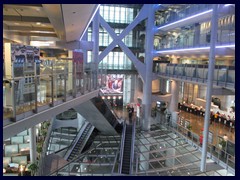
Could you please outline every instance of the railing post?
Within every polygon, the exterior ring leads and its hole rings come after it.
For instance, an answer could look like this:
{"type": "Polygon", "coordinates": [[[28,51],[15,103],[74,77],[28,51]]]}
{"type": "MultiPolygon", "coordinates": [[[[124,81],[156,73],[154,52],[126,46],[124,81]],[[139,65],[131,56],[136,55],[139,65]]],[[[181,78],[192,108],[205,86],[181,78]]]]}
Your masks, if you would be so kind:
{"type": "Polygon", "coordinates": [[[34,85],[35,91],[34,95],[35,101],[35,107],[34,112],[37,113],[38,111],[38,103],[37,105],[38,101],[37,99],[38,97],[38,82],[37,71],[37,67],[36,63],[38,62],[34,62],[34,83],[35,81],[34,85]]]}
{"type": "Polygon", "coordinates": [[[54,80],[55,80],[54,75],[54,68],[53,70],[54,66],[53,64],[55,63],[51,62],[52,69],[51,74],[51,105],[53,108],[54,104],[54,95],[55,97],[54,91],[55,87],[53,86],[55,85],[54,80]]]}
{"type": "Polygon", "coordinates": [[[63,73],[64,82],[64,97],[63,101],[66,102],[67,96],[67,78],[66,80],[67,76],[67,72],[65,67],[64,70],[64,75],[63,73]]]}

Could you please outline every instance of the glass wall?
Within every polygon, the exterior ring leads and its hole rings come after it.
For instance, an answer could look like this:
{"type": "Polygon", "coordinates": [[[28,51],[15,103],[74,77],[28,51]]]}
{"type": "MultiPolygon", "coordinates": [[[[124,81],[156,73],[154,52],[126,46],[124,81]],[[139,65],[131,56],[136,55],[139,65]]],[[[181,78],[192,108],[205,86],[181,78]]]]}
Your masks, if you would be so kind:
{"type": "Polygon", "coordinates": [[[109,52],[109,54],[103,59],[104,60],[100,62],[99,67],[104,66],[108,69],[121,69],[128,70],[132,69],[132,61],[128,58],[124,52],[109,52]]]}
{"type": "Polygon", "coordinates": [[[133,8],[124,7],[112,6],[102,5],[104,6],[100,6],[100,14],[107,22],[116,23],[124,23],[128,24],[132,22],[133,20],[133,12],[134,12],[133,8]]]}

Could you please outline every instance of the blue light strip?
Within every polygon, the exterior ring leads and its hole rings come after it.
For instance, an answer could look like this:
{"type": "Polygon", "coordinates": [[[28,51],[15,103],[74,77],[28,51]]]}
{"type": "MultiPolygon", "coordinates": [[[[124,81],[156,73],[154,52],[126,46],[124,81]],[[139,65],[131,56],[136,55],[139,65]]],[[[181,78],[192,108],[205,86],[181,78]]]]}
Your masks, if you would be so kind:
{"type": "Polygon", "coordinates": [[[182,22],[188,20],[202,15],[213,11],[211,10],[213,9],[206,11],[192,16],[185,18],[175,22],[162,26],[157,29],[159,30],[169,26],[182,22]]]}
{"type": "MultiPolygon", "coordinates": [[[[176,52],[187,51],[202,50],[210,49],[210,47],[204,47],[200,48],[190,48],[173,50],[160,51],[156,51],[156,53],[163,53],[176,52]]],[[[231,45],[226,45],[216,46],[216,48],[224,48],[231,47],[235,47],[235,44],[231,45]]]]}
{"type": "Polygon", "coordinates": [[[99,4],[95,10],[87,25],[84,30],[79,40],[80,42],[83,37],[89,26],[92,21],[92,20],[94,17],[101,4],[99,4]]]}
{"type": "Polygon", "coordinates": [[[225,4],[224,7],[231,6],[231,5],[234,6],[236,5],[233,4],[225,4]]]}

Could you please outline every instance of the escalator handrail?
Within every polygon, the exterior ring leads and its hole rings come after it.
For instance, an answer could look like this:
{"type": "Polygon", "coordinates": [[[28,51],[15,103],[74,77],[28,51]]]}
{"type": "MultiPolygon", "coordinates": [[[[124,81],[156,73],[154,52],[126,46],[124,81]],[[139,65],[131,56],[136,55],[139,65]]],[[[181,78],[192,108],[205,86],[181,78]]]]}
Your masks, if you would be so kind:
{"type": "Polygon", "coordinates": [[[85,156],[85,155],[91,151],[95,148],[101,145],[101,143],[97,144],[99,145],[95,145],[97,146],[93,148],[86,151],[79,156],[73,159],[63,166],[48,174],[47,176],[50,176],[54,174],[55,173],[56,173],[64,168],[74,162],[78,160],[79,159],[80,159],[85,156]]]}
{"type": "MultiPolygon", "coordinates": [[[[87,133],[81,143],[81,147],[80,148],[82,149],[79,150],[78,148],[79,153],[81,153],[88,140],[92,133],[95,127],[94,126],[93,127],[90,123],[88,124],[92,126],[87,130],[87,133]]],[[[72,152],[71,150],[71,152],[68,158],[69,158],[72,152]]],[[[75,156],[73,158],[77,156],[75,154],[75,156]]],[[[73,147],[72,151],[74,149],[73,147]]],[[[75,145],[74,146],[75,148],[75,145]]]]}
{"type": "Polygon", "coordinates": [[[136,124],[136,118],[133,119],[132,130],[132,135],[131,148],[131,152],[130,159],[131,157],[130,162],[130,173],[131,175],[133,170],[134,152],[135,139],[135,135],[136,129],[135,130],[136,124]]]}
{"type": "MultiPolygon", "coordinates": [[[[108,101],[106,99],[102,99],[105,103],[109,109],[116,118],[118,121],[120,119],[113,109],[112,108],[108,101]]],[[[99,94],[101,96],[105,95],[104,94],[100,89],[99,94]]]]}
{"type": "Polygon", "coordinates": [[[83,133],[89,122],[84,121],[84,123],[78,133],[74,139],[71,144],[70,144],[68,149],[64,155],[64,159],[68,159],[72,151],[77,143],[79,139],[83,133]]]}
{"type": "Polygon", "coordinates": [[[122,168],[123,160],[124,146],[125,140],[126,126],[126,121],[124,121],[123,126],[122,136],[121,140],[120,153],[120,157],[119,155],[120,161],[119,172],[117,173],[122,173],[122,168]]]}

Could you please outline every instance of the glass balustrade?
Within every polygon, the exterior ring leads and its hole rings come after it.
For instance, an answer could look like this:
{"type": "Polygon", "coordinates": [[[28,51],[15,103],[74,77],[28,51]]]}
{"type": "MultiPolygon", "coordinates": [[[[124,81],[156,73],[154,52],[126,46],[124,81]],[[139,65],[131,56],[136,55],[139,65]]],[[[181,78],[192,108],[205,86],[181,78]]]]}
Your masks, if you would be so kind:
{"type": "Polygon", "coordinates": [[[49,108],[49,107],[57,105],[88,92],[90,92],[98,88],[98,82],[100,87],[104,81],[104,77],[107,77],[102,74],[96,74],[100,72],[105,73],[107,72],[101,69],[97,71],[87,70],[83,71],[83,65],[71,61],[73,60],[54,60],[50,64],[42,63],[38,66],[39,70],[35,65],[35,72],[38,70],[38,74],[36,73],[27,76],[11,77],[3,77],[3,117],[5,121],[4,126],[15,121],[22,119],[49,108]],[[102,76],[100,81],[92,80],[98,76],[102,76]]]}
{"type": "MultiPolygon", "coordinates": [[[[168,11],[167,11],[163,14],[157,15],[156,18],[155,22],[156,26],[163,26],[163,25],[171,23],[196,14],[212,9],[212,4],[185,4],[187,5],[182,5],[180,9],[176,10],[174,10],[174,7],[170,8],[172,7],[167,8],[169,7],[165,8],[170,10],[168,11]],[[162,18],[163,17],[165,18],[162,18]]],[[[164,7],[164,4],[163,5],[164,7]]]]}
{"type": "MultiPolygon", "coordinates": [[[[194,81],[205,82],[206,84],[207,80],[208,70],[208,66],[206,63],[205,65],[199,64],[170,64],[158,63],[154,63],[153,72],[162,75],[177,78],[185,79],[194,81]]],[[[213,82],[217,84],[215,85],[221,85],[235,87],[235,66],[231,66],[215,65],[213,82]]]]}

